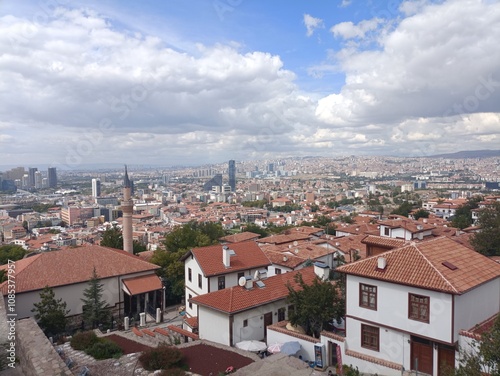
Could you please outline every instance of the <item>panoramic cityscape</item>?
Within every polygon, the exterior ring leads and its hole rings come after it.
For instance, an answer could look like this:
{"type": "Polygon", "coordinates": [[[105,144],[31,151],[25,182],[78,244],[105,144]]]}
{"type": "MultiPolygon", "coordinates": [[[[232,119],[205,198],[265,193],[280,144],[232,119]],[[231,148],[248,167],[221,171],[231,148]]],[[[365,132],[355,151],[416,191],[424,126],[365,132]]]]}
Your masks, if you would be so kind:
{"type": "Polygon", "coordinates": [[[306,2],[221,1],[55,1],[3,2],[0,8],[0,74],[0,354],[0,375],[143,375],[241,375],[494,376],[500,373],[500,68],[500,3],[493,1],[468,0],[379,2],[350,0],[306,2]]]}

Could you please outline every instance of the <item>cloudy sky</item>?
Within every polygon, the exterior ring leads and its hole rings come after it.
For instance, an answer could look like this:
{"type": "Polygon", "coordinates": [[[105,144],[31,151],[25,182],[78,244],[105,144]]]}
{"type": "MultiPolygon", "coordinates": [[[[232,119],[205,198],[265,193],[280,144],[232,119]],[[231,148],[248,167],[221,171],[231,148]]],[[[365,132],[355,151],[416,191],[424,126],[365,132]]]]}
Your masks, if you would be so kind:
{"type": "Polygon", "coordinates": [[[88,163],[117,163],[163,165],[218,163],[230,159],[242,160],[311,155],[377,155],[422,156],[462,150],[500,149],[500,2],[490,0],[414,1],[334,0],[298,1],[272,0],[188,0],[142,1],[94,0],[78,1],[56,0],[0,1],[0,165],[47,165],[73,169],[88,163]]]}

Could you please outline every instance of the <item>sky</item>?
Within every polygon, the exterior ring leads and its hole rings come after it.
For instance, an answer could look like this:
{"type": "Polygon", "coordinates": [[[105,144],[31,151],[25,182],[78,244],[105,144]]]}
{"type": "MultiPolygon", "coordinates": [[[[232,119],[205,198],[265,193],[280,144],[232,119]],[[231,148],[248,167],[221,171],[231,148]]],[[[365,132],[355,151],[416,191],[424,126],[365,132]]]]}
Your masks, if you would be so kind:
{"type": "Polygon", "coordinates": [[[0,2],[0,165],[11,166],[44,164],[64,169],[77,169],[85,164],[116,163],[135,165],[200,165],[230,160],[277,159],[296,156],[374,155],[420,157],[463,150],[500,149],[500,2],[488,0],[413,1],[337,0],[175,0],[155,1],[79,0],[4,0],[0,2]]]}

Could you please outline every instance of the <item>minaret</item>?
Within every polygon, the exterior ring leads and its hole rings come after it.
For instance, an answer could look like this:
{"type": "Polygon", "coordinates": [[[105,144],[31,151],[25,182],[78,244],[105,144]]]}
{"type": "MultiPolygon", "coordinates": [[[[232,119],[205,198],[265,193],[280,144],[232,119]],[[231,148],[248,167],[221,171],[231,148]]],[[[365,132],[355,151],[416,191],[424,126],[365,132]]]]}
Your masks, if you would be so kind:
{"type": "Polygon", "coordinates": [[[133,254],[133,239],[132,224],[133,202],[131,198],[131,183],[128,176],[127,170],[127,166],[125,164],[125,171],[124,182],[123,195],[124,197],[122,202],[121,207],[123,214],[122,232],[123,240],[123,250],[133,254]]]}

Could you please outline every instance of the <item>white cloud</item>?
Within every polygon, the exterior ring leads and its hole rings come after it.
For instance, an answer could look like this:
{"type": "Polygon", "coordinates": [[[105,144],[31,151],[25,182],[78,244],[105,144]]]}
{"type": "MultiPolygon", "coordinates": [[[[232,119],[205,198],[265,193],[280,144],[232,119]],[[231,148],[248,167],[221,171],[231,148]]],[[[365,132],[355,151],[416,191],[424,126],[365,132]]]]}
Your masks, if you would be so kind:
{"type": "Polygon", "coordinates": [[[379,27],[377,26],[383,21],[377,18],[375,18],[368,20],[364,20],[356,24],[350,21],[346,22],[342,22],[333,26],[330,30],[335,37],[340,37],[344,39],[364,38],[367,33],[375,30],[379,27]]]}
{"type": "Polygon", "coordinates": [[[304,14],[303,19],[303,21],[305,25],[307,30],[306,35],[309,37],[313,35],[314,31],[318,28],[323,28],[324,26],[323,21],[322,19],[316,18],[308,14],[304,14]]]}

